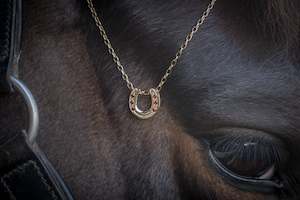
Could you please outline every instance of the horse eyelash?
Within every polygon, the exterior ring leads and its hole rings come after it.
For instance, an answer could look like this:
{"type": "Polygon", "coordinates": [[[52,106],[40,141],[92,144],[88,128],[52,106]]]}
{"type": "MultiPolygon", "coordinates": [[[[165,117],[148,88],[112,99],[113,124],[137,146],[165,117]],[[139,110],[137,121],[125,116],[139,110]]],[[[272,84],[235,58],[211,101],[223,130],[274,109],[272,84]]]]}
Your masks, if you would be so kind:
{"type": "Polygon", "coordinates": [[[285,159],[284,157],[286,156],[281,146],[282,145],[277,144],[264,137],[250,136],[241,136],[237,135],[231,136],[233,135],[229,136],[224,136],[216,138],[212,143],[215,148],[216,149],[220,149],[224,152],[230,152],[234,153],[236,159],[248,159],[252,158],[257,159],[261,159],[271,163],[272,161],[275,164],[280,166],[281,164],[285,159]],[[255,148],[250,148],[252,149],[248,151],[242,146],[246,143],[252,143],[250,142],[261,144],[263,145],[259,145],[255,148]]]}
{"type": "MultiPolygon", "coordinates": [[[[243,159],[254,155],[261,155],[261,159],[266,159],[269,163],[274,162],[277,166],[281,166],[283,161],[286,160],[286,156],[285,152],[280,152],[284,150],[281,144],[278,144],[277,141],[272,141],[263,137],[251,136],[229,135],[218,137],[213,140],[211,144],[221,148],[225,152],[231,152],[236,154],[235,158],[243,159]],[[245,142],[256,142],[265,147],[260,149],[254,148],[255,152],[251,151],[245,151],[245,148],[242,147],[245,142]]],[[[284,173],[278,172],[281,180],[280,180],[284,185],[284,187],[281,192],[280,192],[282,196],[295,196],[299,195],[300,191],[299,189],[300,181],[296,176],[291,170],[285,169],[284,173]]]]}

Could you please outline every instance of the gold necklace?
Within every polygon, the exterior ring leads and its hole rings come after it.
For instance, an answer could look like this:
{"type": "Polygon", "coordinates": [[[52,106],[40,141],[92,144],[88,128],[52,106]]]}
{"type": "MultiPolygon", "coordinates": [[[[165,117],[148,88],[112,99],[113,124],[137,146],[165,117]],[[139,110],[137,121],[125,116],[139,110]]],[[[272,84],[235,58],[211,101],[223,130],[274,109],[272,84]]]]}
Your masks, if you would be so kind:
{"type": "Polygon", "coordinates": [[[151,88],[147,90],[143,90],[135,87],[131,81],[130,81],[128,76],[124,69],[123,65],[121,63],[119,58],[115,52],[114,48],[113,48],[104,28],[100,20],[93,4],[92,0],[86,0],[92,16],[99,30],[100,35],[103,39],[105,45],[107,46],[109,54],[112,56],[113,61],[116,65],[117,69],[121,72],[122,78],[126,83],[128,88],[131,92],[129,98],[129,108],[132,113],[136,116],[141,119],[147,119],[153,116],[158,110],[161,104],[160,93],[159,93],[166,82],[169,76],[172,72],[183,52],[187,47],[189,43],[192,39],[194,34],[198,31],[200,27],[204,22],[207,17],[214,6],[216,0],[211,0],[207,8],[203,13],[191,30],[187,35],[184,41],[181,45],[175,56],[171,61],[165,73],[161,79],[159,83],[155,88],[151,88]],[[151,99],[151,105],[149,109],[145,111],[139,109],[137,105],[138,97],[140,95],[150,95],[151,99]]]}

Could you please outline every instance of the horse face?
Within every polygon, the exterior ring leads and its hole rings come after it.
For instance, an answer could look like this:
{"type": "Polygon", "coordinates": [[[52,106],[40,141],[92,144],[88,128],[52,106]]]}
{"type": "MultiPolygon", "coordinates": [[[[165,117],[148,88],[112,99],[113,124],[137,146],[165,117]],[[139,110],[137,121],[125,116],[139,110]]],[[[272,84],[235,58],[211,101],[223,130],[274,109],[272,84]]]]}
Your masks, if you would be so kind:
{"type": "MultiPolygon", "coordinates": [[[[261,26],[256,26],[256,12],[250,11],[251,2],[246,7],[236,0],[226,3],[218,2],[213,14],[207,20],[184,54],[162,92],[163,110],[154,118],[146,122],[140,122],[126,115],[129,119],[124,119],[130,128],[143,127],[141,131],[133,130],[130,137],[139,137],[134,134],[141,135],[153,141],[147,145],[153,158],[147,154],[152,162],[160,162],[159,167],[150,165],[144,170],[155,176],[147,178],[160,182],[155,188],[169,194],[174,186],[181,197],[207,199],[256,199],[275,198],[282,191],[294,191],[297,186],[291,180],[299,177],[298,169],[300,161],[296,154],[300,139],[299,128],[300,107],[298,103],[300,87],[300,76],[297,63],[292,56],[284,50],[291,47],[284,46],[276,37],[268,37],[270,28],[278,25],[265,24],[267,31],[260,30],[261,26]],[[162,186],[161,180],[170,186],[162,186]],[[157,151],[163,154],[156,158],[157,151]],[[253,16],[253,21],[248,17],[253,16]]],[[[104,21],[108,28],[114,45],[118,45],[120,55],[124,61],[130,76],[135,83],[146,87],[158,81],[185,35],[207,2],[190,2],[185,4],[181,2],[130,1],[116,4],[109,4],[106,11],[102,9],[104,21]]],[[[111,62],[109,57],[98,70],[102,73],[107,73],[109,77],[120,76],[111,68],[111,62]]],[[[112,94],[108,104],[111,108],[118,100],[111,102],[112,94]]],[[[265,11],[279,15],[275,10],[265,11]]],[[[106,83],[111,81],[104,78],[106,83]]]]}
{"type": "MultiPolygon", "coordinates": [[[[128,109],[128,91],[99,36],[85,4],[79,6],[71,1],[51,5],[51,12],[46,12],[37,17],[35,11],[40,3],[25,5],[27,12],[24,41],[23,60],[25,72],[31,71],[26,77],[36,93],[41,106],[42,118],[40,143],[61,171],[79,199],[186,199],[271,199],[298,198],[300,161],[297,155],[300,141],[299,128],[300,107],[298,103],[300,90],[299,62],[295,56],[299,23],[297,6],[285,1],[235,1],[217,2],[216,7],[189,45],[161,93],[161,108],[155,116],[145,121],[137,120],[128,109]],[[42,78],[49,95],[45,98],[38,85],[42,78]],[[98,77],[93,77],[95,67],[98,77]],[[39,66],[50,66],[41,70],[39,66]],[[59,97],[59,102],[53,99],[59,97]]],[[[208,2],[204,1],[149,1],[128,0],[120,2],[110,1],[95,1],[96,5],[108,34],[131,80],[140,88],[150,88],[157,84],[186,34],[208,2]]]]}

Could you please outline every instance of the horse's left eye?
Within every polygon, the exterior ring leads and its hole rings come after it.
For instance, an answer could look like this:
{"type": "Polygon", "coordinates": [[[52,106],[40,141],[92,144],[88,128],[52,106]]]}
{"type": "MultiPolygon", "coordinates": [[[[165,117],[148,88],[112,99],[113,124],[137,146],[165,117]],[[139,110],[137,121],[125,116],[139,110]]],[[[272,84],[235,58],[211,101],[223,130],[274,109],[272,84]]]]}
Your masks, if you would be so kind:
{"type": "Polygon", "coordinates": [[[244,136],[227,136],[218,137],[210,141],[209,155],[212,162],[222,176],[238,187],[245,189],[266,192],[272,191],[276,188],[280,188],[283,186],[277,173],[284,167],[286,160],[286,152],[283,147],[283,146],[279,141],[273,140],[267,137],[244,136]]]}
{"type": "Polygon", "coordinates": [[[216,145],[213,148],[213,153],[214,157],[228,169],[235,173],[245,177],[251,177],[259,179],[271,179],[274,174],[274,160],[266,158],[259,152],[263,152],[266,150],[257,150],[260,148],[264,148],[266,147],[256,142],[247,142],[242,144],[233,144],[229,148],[227,147],[216,145]]]}

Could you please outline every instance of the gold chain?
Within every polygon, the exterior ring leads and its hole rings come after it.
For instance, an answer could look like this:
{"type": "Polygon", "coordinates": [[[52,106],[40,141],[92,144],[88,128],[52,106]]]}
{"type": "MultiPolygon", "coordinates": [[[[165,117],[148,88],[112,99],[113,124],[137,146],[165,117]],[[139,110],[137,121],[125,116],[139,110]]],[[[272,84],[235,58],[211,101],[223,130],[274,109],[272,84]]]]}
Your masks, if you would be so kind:
{"type": "MultiPolygon", "coordinates": [[[[197,20],[196,24],[193,26],[191,30],[187,35],[184,42],[181,45],[175,56],[171,61],[166,71],[156,88],[159,92],[161,90],[163,86],[166,82],[169,76],[172,72],[183,52],[187,47],[189,43],[192,39],[194,35],[199,29],[214,6],[216,0],[212,0],[209,4],[207,8],[203,13],[201,17],[197,20]]],[[[107,46],[109,54],[112,56],[113,60],[116,65],[117,69],[121,72],[122,78],[127,84],[127,86],[130,90],[134,90],[136,88],[135,87],[131,81],[130,81],[128,76],[124,69],[123,65],[121,64],[120,60],[115,51],[112,45],[100,20],[93,4],[92,0],[86,0],[88,4],[88,6],[90,10],[100,34],[103,39],[105,45],[107,46]]],[[[140,93],[141,94],[145,94],[145,95],[149,94],[149,91],[138,89],[140,93]]]]}

